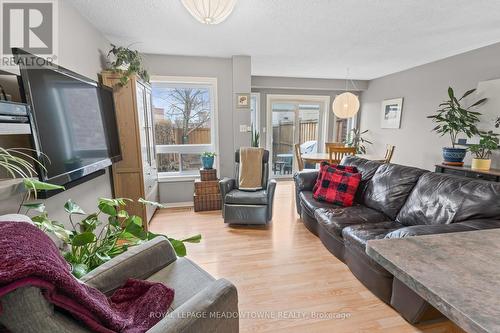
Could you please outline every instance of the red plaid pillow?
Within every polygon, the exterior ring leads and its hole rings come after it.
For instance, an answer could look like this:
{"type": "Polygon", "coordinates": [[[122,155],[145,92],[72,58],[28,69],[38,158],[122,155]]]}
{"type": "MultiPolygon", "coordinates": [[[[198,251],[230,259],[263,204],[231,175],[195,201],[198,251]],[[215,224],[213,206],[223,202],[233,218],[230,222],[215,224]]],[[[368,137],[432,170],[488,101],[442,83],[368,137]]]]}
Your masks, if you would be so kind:
{"type": "Polygon", "coordinates": [[[328,168],[333,168],[351,173],[358,173],[357,167],[353,166],[347,166],[334,164],[330,164],[330,163],[326,161],[321,161],[320,166],[316,182],[313,187],[312,191],[313,193],[317,190],[321,183],[321,180],[325,172],[328,168]]]}
{"type": "Polygon", "coordinates": [[[325,169],[325,171],[318,187],[314,193],[313,196],[316,200],[323,201],[346,207],[352,206],[357,189],[361,180],[361,173],[353,173],[344,171],[331,167],[325,169]]]}

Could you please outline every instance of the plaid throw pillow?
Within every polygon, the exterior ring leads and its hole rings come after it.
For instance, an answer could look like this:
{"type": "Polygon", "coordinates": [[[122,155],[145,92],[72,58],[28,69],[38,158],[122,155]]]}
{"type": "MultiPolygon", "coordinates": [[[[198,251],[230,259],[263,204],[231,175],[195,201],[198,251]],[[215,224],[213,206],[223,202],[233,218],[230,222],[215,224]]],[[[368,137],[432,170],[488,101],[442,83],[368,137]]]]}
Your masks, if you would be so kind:
{"type": "Polygon", "coordinates": [[[354,201],[355,194],[361,180],[361,173],[353,173],[340,170],[329,166],[325,171],[318,187],[314,193],[313,196],[316,200],[323,201],[346,207],[352,206],[354,201]]]}
{"type": "Polygon", "coordinates": [[[347,166],[334,164],[330,164],[330,163],[326,161],[321,161],[320,166],[316,182],[313,188],[312,193],[316,192],[317,188],[320,186],[321,180],[326,170],[330,167],[330,168],[334,168],[339,170],[344,171],[351,173],[358,173],[357,167],[353,166],[347,166]]]}

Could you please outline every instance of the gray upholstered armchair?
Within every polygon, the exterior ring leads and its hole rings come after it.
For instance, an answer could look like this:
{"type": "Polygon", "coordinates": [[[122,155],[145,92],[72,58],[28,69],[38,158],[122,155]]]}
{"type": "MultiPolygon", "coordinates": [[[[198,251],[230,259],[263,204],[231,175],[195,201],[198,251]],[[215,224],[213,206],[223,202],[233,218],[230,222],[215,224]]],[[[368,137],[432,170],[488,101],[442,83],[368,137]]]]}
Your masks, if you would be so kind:
{"type": "Polygon", "coordinates": [[[265,224],[272,219],[273,209],[273,201],[276,184],[275,179],[269,179],[269,151],[265,150],[262,159],[262,190],[254,191],[243,191],[238,189],[240,155],[239,150],[235,152],[236,172],[235,178],[225,178],[220,181],[220,189],[223,204],[222,211],[225,223],[232,224],[265,224]]]}
{"type": "MultiPolygon", "coordinates": [[[[238,312],[238,303],[237,290],[232,283],[224,279],[217,280],[187,258],[177,258],[170,242],[164,237],[158,237],[143,244],[134,247],[105,263],[81,278],[82,282],[98,289],[106,294],[110,294],[129,278],[144,279],[149,281],[162,282],[175,290],[175,296],[168,315],[151,328],[148,333],[206,332],[217,333],[237,333],[239,329],[239,318],[230,316],[220,318],[213,314],[232,314],[238,312]]],[[[2,311],[0,315],[0,332],[5,326],[11,333],[39,333],[43,332],[60,333],[91,333],[92,331],[57,309],[42,296],[42,290],[36,287],[28,286],[14,290],[1,298],[2,311]]],[[[0,220],[30,222],[29,218],[18,215],[0,216],[0,220]]]]}

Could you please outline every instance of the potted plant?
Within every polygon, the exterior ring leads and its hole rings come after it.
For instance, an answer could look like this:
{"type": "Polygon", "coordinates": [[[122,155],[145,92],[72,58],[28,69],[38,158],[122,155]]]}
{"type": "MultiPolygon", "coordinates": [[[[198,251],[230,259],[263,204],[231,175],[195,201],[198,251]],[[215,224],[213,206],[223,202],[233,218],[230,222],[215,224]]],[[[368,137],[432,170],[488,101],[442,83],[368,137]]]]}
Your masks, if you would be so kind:
{"type": "Polygon", "coordinates": [[[203,167],[203,169],[212,169],[213,167],[214,161],[214,157],[217,155],[213,152],[203,152],[201,155],[201,159],[203,167]]]}
{"type": "Polygon", "coordinates": [[[132,50],[127,47],[118,47],[112,43],[111,45],[112,49],[108,53],[108,59],[112,55],[114,56],[114,60],[111,63],[111,70],[114,72],[118,72],[122,73],[122,77],[120,79],[120,85],[126,85],[131,75],[136,74],[145,81],[149,83],[149,75],[147,71],[143,68],[142,58],[140,54],[137,50],[132,50]]]}
{"type": "Polygon", "coordinates": [[[443,147],[443,156],[445,164],[462,164],[467,151],[465,148],[457,148],[456,144],[459,134],[464,134],[469,138],[478,133],[476,125],[479,121],[480,112],[469,111],[472,109],[484,103],[487,99],[485,98],[478,100],[466,107],[461,104],[463,99],[475,92],[476,88],[467,91],[459,98],[456,97],[453,89],[449,86],[448,91],[448,100],[440,104],[436,114],[427,117],[437,124],[432,130],[443,136],[449,134],[451,141],[451,147],[443,147]]]}
{"type": "Polygon", "coordinates": [[[474,154],[471,167],[474,169],[485,170],[489,170],[491,166],[491,155],[493,151],[498,149],[499,141],[498,134],[494,133],[491,131],[486,132],[484,131],[479,132],[480,140],[478,144],[473,144],[468,148],[470,152],[474,154]]]}
{"type": "Polygon", "coordinates": [[[372,142],[363,137],[368,131],[368,130],[361,132],[360,129],[354,128],[347,134],[346,140],[345,138],[344,143],[349,147],[355,147],[356,149],[356,153],[359,154],[366,154],[366,148],[365,144],[372,144],[372,142]]]}
{"type": "Polygon", "coordinates": [[[260,139],[260,135],[258,131],[252,126],[252,134],[251,143],[251,147],[259,147],[260,139]]]}
{"type": "MultiPolygon", "coordinates": [[[[74,201],[68,200],[63,207],[68,216],[66,225],[72,225],[68,229],[62,224],[51,219],[46,211],[44,203],[30,203],[22,205],[27,208],[26,215],[31,211],[38,211],[36,215],[31,217],[34,224],[46,233],[56,236],[61,242],[60,250],[63,256],[72,268],[72,274],[78,278],[82,276],[132,247],[162,235],[143,230],[143,220],[138,216],[131,215],[127,212],[126,207],[127,202],[134,202],[130,199],[122,198],[111,199],[100,197],[97,201],[97,210],[88,215],[74,201]]],[[[200,234],[180,240],[168,237],[177,255],[181,257],[186,255],[185,243],[199,243],[201,239],[200,234]]],[[[164,205],[142,199],[136,201],[145,205],[155,205],[163,209],[164,205]]]]}

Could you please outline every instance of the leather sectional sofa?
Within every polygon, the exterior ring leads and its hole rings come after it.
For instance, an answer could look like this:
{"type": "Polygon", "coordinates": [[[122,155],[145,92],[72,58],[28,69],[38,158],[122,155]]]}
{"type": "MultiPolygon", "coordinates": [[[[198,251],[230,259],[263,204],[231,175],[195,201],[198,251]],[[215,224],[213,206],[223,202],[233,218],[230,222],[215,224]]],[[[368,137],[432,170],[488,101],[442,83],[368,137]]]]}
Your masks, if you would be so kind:
{"type": "Polygon", "coordinates": [[[328,203],[316,201],[312,196],[312,189],[317,179],[317,170],[305,170],[294,175],[297,210],[304,224],[313,234],[317,235],[328,250],[347,265],[355,276],[380,299],[394,307],[408,322],[415,323],[440,316],[440,314],[415,293],[369,257],[365,252],[367,241],[373,239],[394,238],[495,228],[500,228],[500,183],[489,182],[436,173],[416,168],[394,164],[385,164],[352,156],[344,157],[341,164],[356,166],[362,175],[362,180],[356,194],[355,205],[351,207],[340,207],[328,203]]]}

